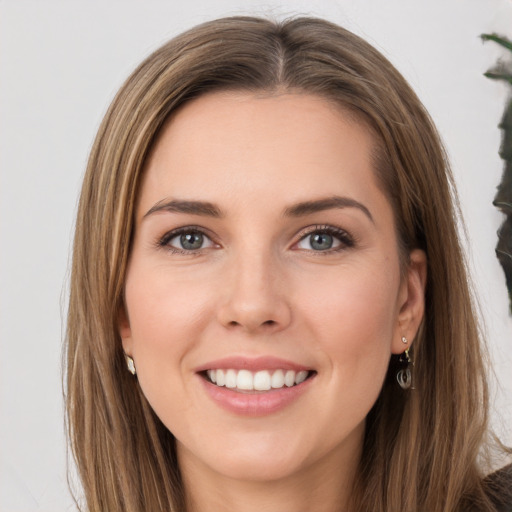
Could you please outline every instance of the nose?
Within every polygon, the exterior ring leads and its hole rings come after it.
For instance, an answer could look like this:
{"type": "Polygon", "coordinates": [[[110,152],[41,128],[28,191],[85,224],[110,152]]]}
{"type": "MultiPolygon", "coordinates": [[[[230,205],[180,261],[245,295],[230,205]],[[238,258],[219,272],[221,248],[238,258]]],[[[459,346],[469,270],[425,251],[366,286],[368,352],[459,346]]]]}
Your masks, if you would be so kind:
{"type": "Polygon", "coordinates": [[[253,254],[245,257],[239,257],[229,265],[229,269],[225,274],[222,284],[223,292],[218,307],[218,320],[225,327],[231,329],[239,329],[246,332],[271,334],[283,330],[291,323],[292,314],[288,298],[291,292],[286,285],[286,280],[277,263],[270,255],[253,254]]]}

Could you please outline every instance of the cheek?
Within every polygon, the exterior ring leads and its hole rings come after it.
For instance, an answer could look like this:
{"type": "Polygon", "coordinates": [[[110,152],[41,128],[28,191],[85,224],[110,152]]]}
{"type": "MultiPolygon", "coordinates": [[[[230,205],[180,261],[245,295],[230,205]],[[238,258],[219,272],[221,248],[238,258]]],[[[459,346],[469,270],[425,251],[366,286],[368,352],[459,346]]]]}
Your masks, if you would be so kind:
{"type": "Polygon", "coordinates": [[[186,273],[172,273],[164,268],[157,268],[150,271],[139,270],[135,267],[131,269],[126,285],[126,302],[134,341],[139,344],[143,339],[145,343],[156,342],[160,339],[164,340],[179,337],[182,332],[195,328],[200,321],[208,300],[208,291],[204,286],[200,286],[197,281],[186,277],[186,273]]]}
{"type": "Polygon", "coordinates": [[[371,368],[382,373],[387,367],[391,351],[391,344],[397,328],[397,296],[399,284],[399,272],[390,267],[387,272],[341,269],[324,279],[315,279],[315,286],[304,287],[300,293],[303,298],[301,316],[306,319],[307,328],[314,332],[318,350],[329,355],[333,366],[356,379],[358,374],[366,373],[365,368],[371,368]]]}
{"type": "Polygon", "coordinates": [[[168,403],[176,403],[172,396],[165,390],[182,386],[183,362],[185,356],[193,349],[198,340],[197,334],[200,330],[210,299],[207,290],[199,286],[194,286],[193,282],[174,277],[164,270],[149,272],[143,272],[133,266],[127,280],[125,294],[131,332],[132,352],[136,363],[139,382],[146,396],[153,405],[155,400],[164,400],[168,403]]]}

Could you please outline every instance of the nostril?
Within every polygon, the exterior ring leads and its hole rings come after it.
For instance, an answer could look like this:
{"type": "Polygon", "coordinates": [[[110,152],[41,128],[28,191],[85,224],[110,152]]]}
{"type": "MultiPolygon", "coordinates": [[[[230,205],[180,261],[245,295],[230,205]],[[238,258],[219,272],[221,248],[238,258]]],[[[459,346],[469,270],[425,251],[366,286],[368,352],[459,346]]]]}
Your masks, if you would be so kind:
{"type": "MultiPolygon", "coordinates": [[[[258,325],[263,326],[272,327],[278,324],[277,323],[277,322],[273,320],[267,320],[258,325]]],[[[231,327],[238,327],[244,324],[237,321],[233,320],[228,323],[228,325],[231,327]]]]}

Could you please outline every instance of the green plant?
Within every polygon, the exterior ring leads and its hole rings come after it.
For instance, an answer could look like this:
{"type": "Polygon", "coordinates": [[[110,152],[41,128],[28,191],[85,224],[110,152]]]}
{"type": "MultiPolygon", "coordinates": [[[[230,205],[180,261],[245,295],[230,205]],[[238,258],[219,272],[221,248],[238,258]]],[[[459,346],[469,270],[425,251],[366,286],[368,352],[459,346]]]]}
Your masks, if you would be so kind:
{"type": "MultiPolygon", "coordinates": [[[[510,309],[512,314],[512,99],[509,99],[499,126],[502,130],[502,141],[499,153],[504,162],[504,169],[501,182],[498,186],[496,195],[493,203],[506,217],[498,232],[498,243],[496,247],[497,257],[504,271],[509,295],[510,309]]],[[[512,85],[512,64],[499,61],[496,66],[487,71],[484,75],[491,79],[504,81],[512,85]]],[[[512,53],[512,41],[495,34],[481,34],[482,41],[493,41],[512,53]]]]}

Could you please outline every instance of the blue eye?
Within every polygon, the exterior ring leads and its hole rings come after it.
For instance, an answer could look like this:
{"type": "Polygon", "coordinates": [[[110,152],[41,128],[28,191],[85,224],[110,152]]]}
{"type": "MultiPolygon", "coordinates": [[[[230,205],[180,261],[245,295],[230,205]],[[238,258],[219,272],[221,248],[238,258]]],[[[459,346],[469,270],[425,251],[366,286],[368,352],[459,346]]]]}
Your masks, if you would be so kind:
{"type": "Polygon", "coordinates": [[[332,248],[335,242],[335,240],[333,236],[326,233],[316,233],[309,236],[309,243],[311,247],[315,250],[327,250],[332,248]]]}
{"type": "Polygon", "coordinates": [[[355,241],[343,230],[330,226],[326,226],[324,227],[319,227],[312,231],[311,231],[297,243],[297,248],[305,250],[310,250],[318,252],[336,251],[337,250],[353,246],[355,241]]]}
{"type": "Polygon", "coordinates": [[[211,247],[215,244],[210,239],[210,238],[200,231],[188,228],[169,233],[160,241],[159,245],[169,248],[178,252],[192,252],[211,247]]]}
{"type": "Polygon", "coordinates": [[[203,245],[204,240],[204,236],[200,233],[186,233],[174,238],[179,239],[179,243],[183,249],[190,250],[195,250],[200,249],[203,245]]]}

